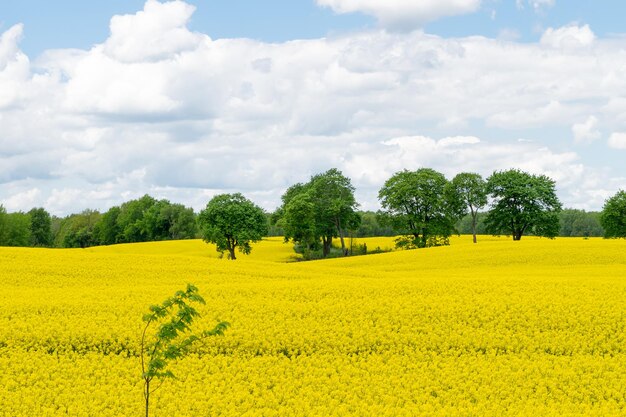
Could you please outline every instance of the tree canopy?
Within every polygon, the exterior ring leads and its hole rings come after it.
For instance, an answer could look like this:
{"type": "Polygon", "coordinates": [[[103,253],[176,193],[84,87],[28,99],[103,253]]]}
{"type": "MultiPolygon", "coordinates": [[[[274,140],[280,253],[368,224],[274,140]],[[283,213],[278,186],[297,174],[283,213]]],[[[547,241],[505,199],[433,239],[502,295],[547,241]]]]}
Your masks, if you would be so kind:
{"type": "Polygon", "coordinates": [[[7,213],[3,206],[0,205],[0,246],[29,246],[31,243],[31,227],[30,216],[26,213],[21,212],[7,213]]]}
{"type": "Polygon", "coordinates": [[[555,182],[551,179],[544,175],[533,175],[517,169],[495,172],[487,179],[487,190],[493,200],[485,222],[488,233],[512,235],[513,240],[520,240],[524,234],[531,233],[535,235],[553,238],[558,235],[560,226],[558,214],[561,210],[561,204],[556,194],[555,182]]]}
{"type": "Polygon", "coordinates": [[[472,219],[471,228],[474,243],[477,243],[476,233],[478,211],[482,208],[487,205],[487,185],[485,181],[479,174],[473,173],[459,173],[450,181],[448,189],[459,202],[458,212],[463,216],[469,213],[472,219]]]}
{"type": "Polygon", "coordinates": [[[283,204],[277,211],[276,216],[285,232],[285,241],[292,240],[303,247],[306,255],[321,244],[323,257],[329,256],[333,238],[339,237],[343,255],[347,254],[345,239],[347,231],[356,229],[360,223],[360,217],[356,210],[358,204],[354,196],[354,189],[349,178],[345,177],[339,170],[333,168],[323,173],[312,176],[309,182],[305,184],[298,183],[288,188],[282,197],[283,204]]]}
{"type": "Polygon", "coordinates": [[[51,215],[43,208],[33,208],[28,213],[30,220],[30,240],[31,238],[30,246],[36,246],[47,247],[52,245],[52,240],[53,238],[51,230],[51,215]]]}
{"type": "Polygon", "coordinates": [[[600,213],[596,212],[588,212],[584,210],[574,209],[564,209],[559,213],[560,223],[560,227],[559,236],[572,237],[596,237],[603,236],[604,232],[603,228],[600,223],[600,213]]]}
{"type": "Polygon", "coordinates": [[[391,224],[396,231],[408,236],[397,242],[399,246],[416,247],[420,248],[448,243],[448,238],[455,232],[455,222],[459,219],[458,200],[451,199],[446,190],[448,182],[443,174],[428,168],[421,168],[415,171],[404,170],[396,173],[386,181],[378,196],[382,206],[381,217],[391,224]]]}
{"type": "Polygon", "coordinates": [[[202,237],[207,242],[215,244],[220,252],[228,251],[228,257],[232,260],[236,259],[235,251],[237,247],[241,253],[247,254],[251,252],[251,242],[256,242],[262,239],[268,231],[267,221],[263,210],[239,193],[233,194],[223,194],[217,195],[210,200],[205,208],[199,215],[202,237]]]}
{"type": "Polygon", "coordinates": [[[62,221],[60,227],[59,231],[56,237],[56,246],[71,248],[83,248],[98,245],[98,240],[96,234],[97,225],[102,215],[97,211],[87,209],[80,213],[71,215],[62,221]]]}
{"type": "MultiPolygon", "coordinates": [[[[342,254],[348,254],[354,243],[345,244],[345,237],[388,236],[405,235],[397,241],[398,246],[407,248],[446,244],[451,233],[472,233],[476,242],[476,234],[511,234],[516,241],[526,234],[542,236],[623,237],[624,214],[621,209],[626,191],[622,190],[606,201],[603,213],[572,209],[562,210],[556,194],[554,181],[544,175],[532,175],[517,169],[494,172],[486,181],[477,173],[461,172],[449,181],[440,173],[428,168],[400,171],[387,180],[379,192],[382,210],[376,212],[359,212],[351,180],[334,168],[325,172],[311,176],[309,182],[291,185],[281,197],[283,203],[272,214],[263,213],[268,230],[265,235],[284,236],[285,241],[293,241],[297,251],[305,252],[305,258],[325,257],[331,254],[333,239],[340,238],[342,254]]],[[[61,217],[52,216],[43,208],[34,208],[27,212],[9,212],[0,203],[0,246],[30,246],[83,247],[98,245],[204,237],[199,231],[198,217],[191,208],[162,199],[158,200],[148,195],[112,207],[102,214],[94,209],[61,217]]],[[[341,252],[333,249],[333,257],[341,252]]]]}
{"type": "Polygon", "coordinates": [[[606,200],[603,209],[600,220],[605,232],[605,238],[626,238],[626,191],[620,190],[613,196],[606,200]]]}

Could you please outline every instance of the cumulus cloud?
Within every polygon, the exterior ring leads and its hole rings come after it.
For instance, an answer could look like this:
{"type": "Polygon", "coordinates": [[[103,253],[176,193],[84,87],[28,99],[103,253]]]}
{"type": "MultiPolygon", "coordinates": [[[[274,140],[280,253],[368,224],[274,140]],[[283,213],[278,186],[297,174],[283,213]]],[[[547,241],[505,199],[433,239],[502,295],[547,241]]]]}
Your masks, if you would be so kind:
{"type": "Polygon", "coordinates": [[[5,70],[8,64],[14,60],[18,56],[22,55],[18,47],[18,43],[22,36],[23,30],[23,25],[18,24],[11,27],[0,36],[0,70],[5,70]]]}
{"type": "Polygon", "coordinates": [[[22,210],[25,207],[34,207],[39,203],[41,194],[41,190],[37,188],[31,188],[26,190],[18,192],[12,195],[5,200],[3,205],[9,212],[22,210]]]}
{"type": "Polygon", "coordinates": [[[615,132],[610,135],[608,142],[608,145],[612,148],[621,150],[625,150],[626,148],[626,132],[615,132]]]}
{"type": "Polygon", "coordinates": [[[571,24],[566,26],[558,28],[548,28],[543,34],[540,40],[541,44],[555,48],[568,48],[570,49],[582,47],[587,47],[593,44],[597,37],[588,25],[580,26],[576,24],[571,24]]]}
{"type": "Polygon", "coordinates": [[[19,24],[10,28],[0,36],[0,110],[17,105],[19,101],[24,95],[23,87],[29,75],[30,67],[30,63],[26,55],[19,50],[18,43],[22,36],[23,30],[23,26],[19,24]]]}
{"type": "Polygon", "coordinates": [[[337,13],[348,13],[359,12],[373,16],[385,27],[392,29],[409,30],[419,28],[425,23],[443,17],[470,13],[476,11],[480,6],[482,0],[388,0],[384,1],[374,0],[316,0],[318,5],[328,7],[337,13]]]}
{"type": "Polygon", "coordinates": [[[148,1],[141,12],[112,19],[110,36],[88,50],[50,50],[34,64],[19,49],[22,26],[10,28],[0,38],[0,202],[12,210],[44,205],[57,215],[89,208],[104,209],[145,193],[202,208],[214,193],[241,191],[269,210],[275,208],[285,187],[335,166],[352,177],[364,208],[377,208],[376,191],[395,170],[428,166],[452,175],[460,171],[490,172],[514,166],[555,177],[566,205],[589,208],[602,198],[580,187],[597,181],[595,190],[608,191],[614,178],[624,177],[623,167],[595,168],[593,158],[559,150],[573,134],[590,141],[598,129],[589,114],[616,130],[626,122],[626,80],[621,75],[626,64],[623,41],[598,39],[581,49],[555,48],[551,43],[517,43],[479,37],[446,39],[416,31],[408,33],[376,30],[342,36],[271,44],[247,39],[214,39],[187,29],[193,8],[182,1],[163,3],[148,1]],[[148,39],[163,39],[151,44],[148,39]]]}
{"type": "Polygon", "coordinates": [[[609,184],[597,184],[587,189],[580,186],[590,178],[606,178],[606,173],[585,166],[575,152],[556,152],[542,145],[527,141],[501,142],[485,140],[475,137],[445,137],[438,139],[425,136],[404,136],[383,141],[358,154],[353,154],[344,164],[346,173],[359,182],[358,191],[363,200],[369,203],[365,208],[377,208],[370,202],[375,201],[377,192],[384,181],[396,172],[405,168],[411,170],[423,167],[434,167],[450,178],[460,172],[478,172],[486,178],[495,171],[516,168],[532,173],[548,175],[557,182],[559,193],[568,207],[588,208],[588,204],[601,204],[606,195],[603,189],[609,184]]]}
{"type": "Polygon", "coordinates": [[[111,35],[102,46],[103,53],[121,62],[139,62],[166,59],[175,54],[194,49],[206,36],[192,33],[186,29],[186,25],[196,8],[179,0],[163,3],[156,0],[147,0],[143,10],[133,15],[119,15],[112,18],[110,24],[111,35]]]}
{"type": "Polygon", "coordinates": [[[572,131],[574,138],[577,143],[590,143],[594,141],[599,139],[601,135],[600,131],[597,129],[598,125],[598,121],[597,117],[593,116],[589,116],[584,123],[577,123],[572,126],[572,131]]]}
{"type": "Polygon", "coordinates": [[[571,111],[565,107],[557,100],[552,100],[547,103],[536,108],[525,108],[513,111],[507,111],[495,113],[487,118],[487,123],[491,126],[508,128],[517,127],[536,127],[550,123],[559,120],[567,119],[571,111]]]}

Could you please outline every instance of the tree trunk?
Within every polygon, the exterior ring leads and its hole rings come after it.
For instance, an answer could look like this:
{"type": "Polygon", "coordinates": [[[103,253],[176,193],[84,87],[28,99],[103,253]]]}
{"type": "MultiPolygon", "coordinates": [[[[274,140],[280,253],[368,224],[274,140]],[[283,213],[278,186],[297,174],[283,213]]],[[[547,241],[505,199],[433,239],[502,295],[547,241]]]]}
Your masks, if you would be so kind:
{"type": "Polygon", "coordinates": [[[233,260],[237,259],[236,258],[235,251],[235,246],[233,243],[233,242],[228,241],[227,245],[227,249],[229,253],[228,258],[228,259],[233,260]]]}
{"type": "Polygon", "coordinates": [[[473,239],[473,243],[477,243],[476,232],[476,222],[477,212],[472,212],[472,227],[473,239]]]}
{"type": "Polygon", "coordinates": [[[414,242],[413,243],[419,248],[420,237],[419,233],[415,233],[413,234],[414,238],[414,242]]]}
{"type": "Polygon", "coordinates": [[[427,246],[427,234],[425,229],[422,229],[421,246],[419,247],[424,248],[428,247],[427,246]]]}
{"type": "Polygon", "coordinates": [[[323,242],[323,256],[324,258],[328,256],[330,252],[330,250],[332,243],[332,237],[324,237],[322,238],[323,242]]]}
{"type": "Polygon", "coordinates": [[[229,259],[232,260],[236,260],[235,249],[237,245],[237,242],[235,238],[228,237],[227,240],[227,248],[229,252],[229,259]]]}
{"type": "Polygon", "coordinates": [[[148,380],[146,380],[145,385],[145,394],[144,392],[145,400],[145,416],[148,417],[149,417],[149,406],[150,386],[150,381],[148,380]]]}

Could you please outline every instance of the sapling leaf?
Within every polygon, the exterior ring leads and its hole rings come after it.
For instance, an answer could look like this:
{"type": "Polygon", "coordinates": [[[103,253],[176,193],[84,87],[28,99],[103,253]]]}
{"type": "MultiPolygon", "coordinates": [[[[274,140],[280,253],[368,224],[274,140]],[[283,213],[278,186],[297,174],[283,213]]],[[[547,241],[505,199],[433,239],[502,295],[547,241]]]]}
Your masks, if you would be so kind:
{"type": "Polygon", "coordinates": [[[161,384],[151,391],[150,384],[153,379],[163,380],[175,377],[173,373],[167,369],[171,361],[184,357],[189,351],[193,344],[207,337],[219,335],[223,335],[225,330],[230,326],[228,322],[219,322],[214,329],[202,331],[193,335],[191,327],[195,318],[200,317],[200,313],[190,304],[195,303],[202,305],[206,304],[205,299],[198,294],[198,288],[189,283],[185,291],[177,291],[173,297],[168,298],[160,305],[152,305],[148,308],[151,313],[143,315],[142,320],[147,323],[143,331],[141,341],[141,353],[142,375],[144,382],[144,392],[146,416],[148,416],[150,394],[161,386],[161,384]],[[149,329],[156,327],[156,331],[148,332],[149,329]]]}

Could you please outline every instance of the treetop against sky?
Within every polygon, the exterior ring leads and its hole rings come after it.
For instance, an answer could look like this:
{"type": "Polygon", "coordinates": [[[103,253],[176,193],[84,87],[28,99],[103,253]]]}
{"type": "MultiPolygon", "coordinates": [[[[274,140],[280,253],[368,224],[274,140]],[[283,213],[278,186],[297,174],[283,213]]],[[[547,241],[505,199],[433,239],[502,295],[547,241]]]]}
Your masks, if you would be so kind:
{"type": "Polygon", "coordinates": [[[205,2],[115,0],[100,2],[26,0],[0,3],[0,202],[11,212],[41,205],[60,215],[88,208],[104,209],[147,193],[201,209],[212,196],[225,192],[241,192],[267,210],[276,208],[286,187],[334,166],[351,179],[363,209],[379,209],[376,194],[387,178],[402,169],[433,168],[452,178],[457,172],[474,171],[487,177],[495,170],[516,168],[553,178],[564,206],[597,210],[626,183],[626,77],[626,41],[619,17],[626,15],[626,4],[617,0],[598,3],[560,0],[350,1],[346,0],[205,2]]]}

